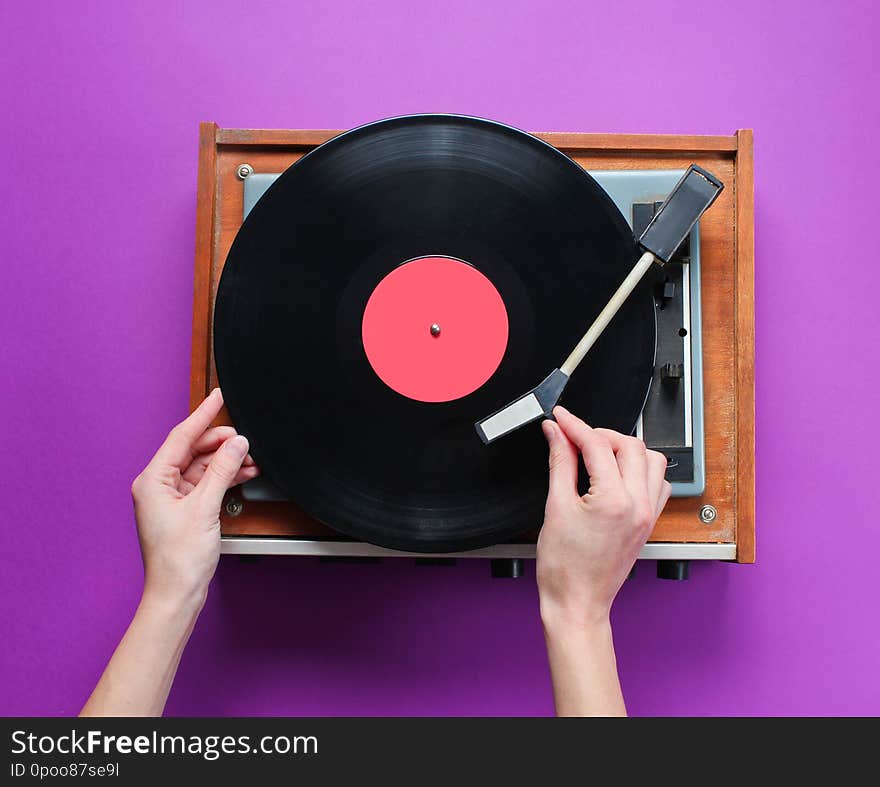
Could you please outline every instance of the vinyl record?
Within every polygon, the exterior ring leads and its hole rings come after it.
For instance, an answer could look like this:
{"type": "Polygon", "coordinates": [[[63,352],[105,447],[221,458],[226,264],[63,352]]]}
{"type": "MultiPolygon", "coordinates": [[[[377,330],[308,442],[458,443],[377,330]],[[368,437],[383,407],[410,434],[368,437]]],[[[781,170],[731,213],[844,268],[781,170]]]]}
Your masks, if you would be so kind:
{"type": "MultiPolygon", "coordinates": [[[[525,133],[487,120],[427,114],[381,121],[340,135],[301,158],[275,181],[244,221],[226,260],[215,303],[214,348],[218,376],[233,423],[251,442],[251,452],[267,477],[306,511],[347,536],[406,551],[441,552],[471,549],[497,543],[540,525],[547,488],[547,448],[537,422],[486,447],[477,436],[473,424],[526,391],[559,366],[634,263],[638,253],[629,227],[609,197],[583,169],[556,149],[525,133]]],[[[592,425],[632,432],[650,384],[655,346],[654,302],[644,282],[626,303],[569,382],[562,403],[592,425]]]]}

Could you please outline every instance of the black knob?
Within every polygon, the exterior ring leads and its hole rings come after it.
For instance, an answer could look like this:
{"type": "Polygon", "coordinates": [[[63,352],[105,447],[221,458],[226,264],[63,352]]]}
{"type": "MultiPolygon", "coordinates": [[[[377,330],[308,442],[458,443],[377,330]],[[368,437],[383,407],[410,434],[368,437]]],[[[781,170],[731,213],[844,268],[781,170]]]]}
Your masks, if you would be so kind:
{"type": "Polygon", "coordinates": [[[655,298],[661,310],[665,309],[668,304],[675,298],[676,286],[675,282],[666,278],[657,281],[654,286],[654,292],[655,298]]]}
{"type": "Polygon", "coordinates": [[[521,578],[524,574],[524,560],[521,558],[499,558],[490,560],[491,566],[491,576],[494,578],[521,578]]]}
{"type": "Polygon", "coordinates": [[[661,579],[679,581],[683,581],[689,578],[689,560],[657,560],[657,576],[661,579]]]}
{"type": "Polygon", "coordinates": [[[663,364],[660,371],[661,379],[665,384],[675,385],[679,384],[683,378],[684,374],[684,367],[682,363],[673,363],[670,362],[663,364]]]}

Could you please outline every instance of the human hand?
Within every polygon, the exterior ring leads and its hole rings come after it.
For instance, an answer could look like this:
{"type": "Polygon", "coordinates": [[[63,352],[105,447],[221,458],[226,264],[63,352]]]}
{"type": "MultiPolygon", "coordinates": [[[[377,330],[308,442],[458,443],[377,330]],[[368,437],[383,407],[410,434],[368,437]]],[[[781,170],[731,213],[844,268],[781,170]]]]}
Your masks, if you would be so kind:
{"type": "Polygon", "coordinates": [[[584,626],[607,622],[613,600],[626,578],[670,495],[671,486],[665,479],[667,460],[663,454],[647,449],[641,440],[604,429],[593,429],[563,408],[558,406],[553,411],[557,421],[543,421],[543,430],[549,444],[550,477],[544,524],[537,544],[537,574],[542,618],[545,625],[584,626]],[[588,494],[580,496],[577,489],[579,453],[582,457],[591,482],[588,494]]]}
{"type": "Polygon", "coordinates": [[[80,714],[84,716],[161,716],[182,654],[204,601],[221,552],[219,512],[227,488],[255,477],[260,472],[248,455],[248,441],[229,426],[210,427],[224,403],[219,389],[214,389],[192,414],[172,430],[152,460],[131,485],[145,574],[143,598],[128,628],[80,714]]]}
{"type": "Polygon", "coordinates": [[[215,389],[188,418],[173,428],[155,456],[132,483],[132,494],[145,573],[144,597],[166,602],[191,604],[200,610],[206,596],[208,585],[215,571],[220,551],[220,509],[226,489],[258,476],[259,471],[248,453],[248,441],[230,426],[210,426],[224,404],[220,389],[215,389]]]}

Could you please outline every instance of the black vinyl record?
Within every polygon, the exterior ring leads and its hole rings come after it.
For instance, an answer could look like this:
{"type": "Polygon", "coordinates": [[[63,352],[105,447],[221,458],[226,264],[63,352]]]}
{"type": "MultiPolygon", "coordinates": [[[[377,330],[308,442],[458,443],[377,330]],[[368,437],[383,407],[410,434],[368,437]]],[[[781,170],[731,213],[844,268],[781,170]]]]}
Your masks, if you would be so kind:
{"type": "MultiPolygon", "coordinates": [[[[457,551],[497,544],[541,523],[547,487],[547,448],[537,422],[486,446],[477,435],[473,424],[533,387],[563,361],[638,258],[636,243],[623,217],[601,187],[573,160],[531,135],[494,122],[462,116],[424,115],[385,120],[344,133],[310,152],[279,177],[247,216],[228,255],[219,285],[214,312],[214,352],[219,379],[233,423],[250,440],[252,454],[266,476],[307,512],[349,537],[417,553],[457,551]],[[396,392],[377,375],[365,350],[362,332],[365,307],[380,281],[409,260],[434,256],[461,260],[481,272],[497,290],[508,316],[507,342],[496,370],[475,391],[449,401],[420,401],[396,392]]],[[[591,425],[632,432],[650,387],[655,345],[654,303],[648,284],[641,283],[571,378],[562,402],[591,425]]]]}

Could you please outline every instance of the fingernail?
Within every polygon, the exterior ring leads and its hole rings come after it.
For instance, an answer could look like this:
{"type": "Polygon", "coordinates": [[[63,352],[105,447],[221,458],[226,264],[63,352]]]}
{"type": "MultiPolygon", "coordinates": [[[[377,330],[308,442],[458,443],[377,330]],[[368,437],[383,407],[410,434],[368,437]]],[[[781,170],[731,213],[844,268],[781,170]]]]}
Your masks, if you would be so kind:
{"type": "Polygon", "coordinates": [[[224,450],[234,457],[238,460],[243,460],[248,453],[249,445],[248,441],[243,435],[237,435],[227,441],[224,445],[224,450]]]}
{"type": "Polygon", "coordinates": [[[548,442],[552,442],[556,438],[558,426],[554,422],[546,418],[542,423],[542,430],[544,435],[548,442]]]}

